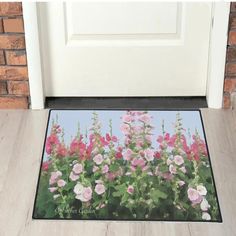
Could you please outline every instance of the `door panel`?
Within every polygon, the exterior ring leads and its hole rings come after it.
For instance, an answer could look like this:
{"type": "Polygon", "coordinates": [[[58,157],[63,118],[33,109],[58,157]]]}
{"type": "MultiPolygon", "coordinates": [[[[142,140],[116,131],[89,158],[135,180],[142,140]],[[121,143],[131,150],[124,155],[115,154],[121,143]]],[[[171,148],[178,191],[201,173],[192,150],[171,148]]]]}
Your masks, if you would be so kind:
{"type": "Polygon", "coordinates": [[[46,96],[200,96],[206,94],[206,88],[209,40],[211,21],[211,3],[171,3],[149,2],[88,2],[82,1],[78,2],[57,3],[53,2],[47,3],[38,3],[40,32],[43,65],[44,83],[46,96]]]}

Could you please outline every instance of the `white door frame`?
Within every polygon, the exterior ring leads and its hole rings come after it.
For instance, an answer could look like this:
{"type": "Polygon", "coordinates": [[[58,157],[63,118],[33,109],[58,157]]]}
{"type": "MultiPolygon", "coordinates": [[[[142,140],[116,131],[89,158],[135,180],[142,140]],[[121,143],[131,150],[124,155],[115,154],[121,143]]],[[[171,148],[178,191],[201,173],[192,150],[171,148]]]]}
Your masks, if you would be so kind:
{"type": "MultiPolygon", "coordinates": [[[[207,88],[206,95],[209,108],[222,108],[224,76],[225,67],[226,49],[228,33],[228,22],[230,7],[230,2],[213,2],[212,17],[212,26],[209,45],[209,54],[207,88]]],[[[43,88],[43,81],[41,64],[39,34],[38,30],[37,7],[37,2],[23,2],[23,10],[25,33],[26,46],[28,66],[29,79],[31,102],[31,109],[44,109],[44,100],[45,100],[43,88]]]]}

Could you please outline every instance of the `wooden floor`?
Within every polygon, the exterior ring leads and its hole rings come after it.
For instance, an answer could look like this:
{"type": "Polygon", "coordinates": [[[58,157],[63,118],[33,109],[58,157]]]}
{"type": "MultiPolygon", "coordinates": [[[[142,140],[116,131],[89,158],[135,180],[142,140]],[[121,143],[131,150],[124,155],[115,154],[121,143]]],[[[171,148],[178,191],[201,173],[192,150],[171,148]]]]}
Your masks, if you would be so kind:
{"type": "Polygon", "coordinates": [[[98,236],[150,236],[154,235],[167,236],[178,235],[203,236],[207,235],[222,236],[231,236],[236,235],[236,112],[223,110],[203,109],[202,111],[211,158],[223,219],[223,223],[184,223],[162,222],[140,222],[90,221],[66,221],[32,220],[32,213],[36,187],[37,182],[48,112],[47,110],[35,111],[0,111],[0,236],[63,236],[85,236],[89,235],[98,236]]]}

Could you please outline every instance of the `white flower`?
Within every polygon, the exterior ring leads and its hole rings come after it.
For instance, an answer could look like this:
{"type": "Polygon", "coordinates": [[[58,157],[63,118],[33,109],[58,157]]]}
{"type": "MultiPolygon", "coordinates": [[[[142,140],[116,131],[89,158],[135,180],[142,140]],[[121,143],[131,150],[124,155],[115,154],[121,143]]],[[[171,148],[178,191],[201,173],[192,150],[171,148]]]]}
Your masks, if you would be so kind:
{"type": "Polygon", "coordinates": [[[74,189],[74,193],[78,195],[82,194],[84,187],[79,181],[75,186],[74,189]]]}
{"type": "Polygon", "coordinates": [[[208,202],[204,197],[200,205],[200,207],[202,211],[207,211],[210,207],[209,203],[208,202]]]}
{"type": "Polygon", "coordinates": [[[206,188],[202,185],[198,185],[197,187],[197,191],[198,191],[200,195],[204,196],[208,193],[207,192],[206,188]]]}
{"type": "Polygon", "coordinates": [[[202,217],[203,220],[211,220],[211,217],[209,213],[205,212],[203,212],[202,217]]]}

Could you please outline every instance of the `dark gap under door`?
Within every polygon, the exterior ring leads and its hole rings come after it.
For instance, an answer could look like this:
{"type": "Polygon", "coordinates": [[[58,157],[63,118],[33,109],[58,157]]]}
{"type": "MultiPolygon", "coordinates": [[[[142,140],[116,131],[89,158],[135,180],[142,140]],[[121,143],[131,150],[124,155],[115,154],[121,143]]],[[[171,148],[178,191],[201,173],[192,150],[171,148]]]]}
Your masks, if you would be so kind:
{"type": "Polygon", "coordinates": [[[162,109],[181,108],[189,109],[198,108],[205,108],[209,106],[207,106],[206,97],[202,96],[203,97],[46,97],[45,104],[46,108],[72,109],[81,108],[85,109],[88,108],[92,109],[113,108],[120,108],[124,109],[133,108],[143,109],[150,108],[162,109]]]}

